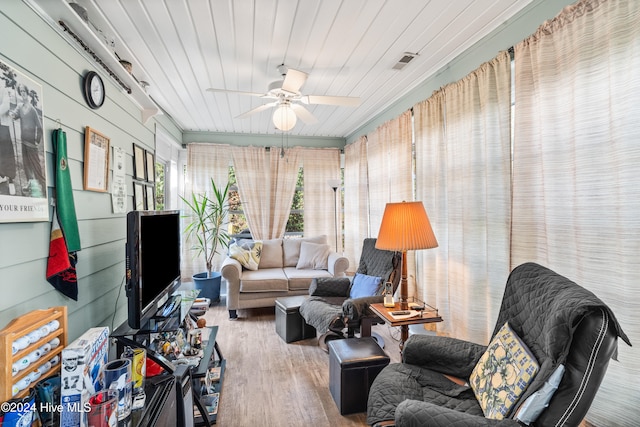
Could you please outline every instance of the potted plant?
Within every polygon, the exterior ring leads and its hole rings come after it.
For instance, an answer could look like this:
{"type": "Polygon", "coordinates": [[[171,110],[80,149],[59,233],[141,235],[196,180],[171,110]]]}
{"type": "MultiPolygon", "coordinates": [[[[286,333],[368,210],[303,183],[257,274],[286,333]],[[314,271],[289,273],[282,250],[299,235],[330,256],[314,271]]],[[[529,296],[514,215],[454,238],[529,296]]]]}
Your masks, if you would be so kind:
{"type": "Polygon", "coordinates": [[[205,260],[206,272],[199,273],[192,276],[196,289],[200,289],[200,296],[210,298],[212,303],[220,300],[221,273],[212,271],[213,257],[222,250],[228,248],[230,237],[225,227],[225,223],[229,210],[227,198],[230,185],[228,182],[225,187],[218,187],[212,178],[211,180],[211,195],[203,194],[192,194],[190,199],[180,197],[191,212],[185,217],[192,219],[184,231],[192,245],[191,249],[195,251],[197,256],[203,256],[205,260]]]}

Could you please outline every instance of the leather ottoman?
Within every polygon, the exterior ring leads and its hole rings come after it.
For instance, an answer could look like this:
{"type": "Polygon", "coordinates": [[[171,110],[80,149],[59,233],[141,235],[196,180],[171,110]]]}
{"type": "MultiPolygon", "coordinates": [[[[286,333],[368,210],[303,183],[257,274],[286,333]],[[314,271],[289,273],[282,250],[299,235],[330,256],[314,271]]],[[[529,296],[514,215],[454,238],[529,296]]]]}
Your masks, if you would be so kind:
{"type": "Polygon", "coordinates": [[[308,296],[302,295],[300,296],[294,296],[277,298],[275,302],[276,326],[276,332],[284,341],[288,343],[305,339],[316,337],[316,331],[314,327],[307,324],[299,312],[299,308],[301,304],[308,296]]]}
{"type": "Polygon", "coordinates": [[[370,387],[379,372],[390,363],[390,358],[380,347],[372,337],[354,338],[333,340],[328,343],[330,362],[329,385],[331,394],[342,415],[359,412],[365,412],[367,408],[367,401],[370,387]]]}

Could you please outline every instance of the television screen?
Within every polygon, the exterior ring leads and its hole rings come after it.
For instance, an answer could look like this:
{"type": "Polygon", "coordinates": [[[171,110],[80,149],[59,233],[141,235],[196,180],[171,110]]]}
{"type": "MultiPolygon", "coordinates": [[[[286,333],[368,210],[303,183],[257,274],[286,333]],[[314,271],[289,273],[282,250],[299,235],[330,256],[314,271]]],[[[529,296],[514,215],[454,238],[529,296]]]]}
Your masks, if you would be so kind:
{"type": "Polygon", "coordinates": [[[127,214],[127,271],[128,321],[130,328],[141,329],[154,316],[170,294],[180,286],[180,248],[181,240],[179,211],[132,211],[127,214]]]}

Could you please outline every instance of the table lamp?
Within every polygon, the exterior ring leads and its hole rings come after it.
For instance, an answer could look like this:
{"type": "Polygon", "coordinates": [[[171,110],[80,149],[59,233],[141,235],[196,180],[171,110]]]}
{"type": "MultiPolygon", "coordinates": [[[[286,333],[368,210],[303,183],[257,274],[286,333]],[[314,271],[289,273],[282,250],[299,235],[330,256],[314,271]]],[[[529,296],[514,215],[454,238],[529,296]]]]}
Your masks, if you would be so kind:
{"type": "Polygon", "coordinates": [[[387,203],[383,216],[375,247],[379,249],[397,251],[402,251],[402,270],[400,285],[400,310],[408,310],[407,268],[406,251],[413,250],[435,248],[438,244],[422,202],[402,202],[398,203],[387,203]]]}

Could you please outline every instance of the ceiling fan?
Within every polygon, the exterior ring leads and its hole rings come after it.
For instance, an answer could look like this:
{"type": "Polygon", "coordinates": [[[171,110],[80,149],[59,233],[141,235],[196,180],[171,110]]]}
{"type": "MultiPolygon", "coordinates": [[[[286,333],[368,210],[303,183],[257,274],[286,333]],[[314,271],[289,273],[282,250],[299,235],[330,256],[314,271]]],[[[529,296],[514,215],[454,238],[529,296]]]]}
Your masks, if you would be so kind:
{"type": "Polygon", "coordinates": [[[242,119],[276,106],[273,116],[274,125],[280,130],[287,131],[293,128],[299,117],[305,124],[312,124],[317,122],[317,118],[301,104],[311,105],[315,104],[345,106],[354,107],[360,105],[360,98],[356,97],[313,95],[304,95],[299,91],[309,77],[307,73],[293,69],[281,64],[277,68],[283,79],[270,83],[266,93],[260,93],[209,88],[208,91],[230,93],[253,96],[271,100],[272,102],[261,105],[236,117],[242,119]]]}

